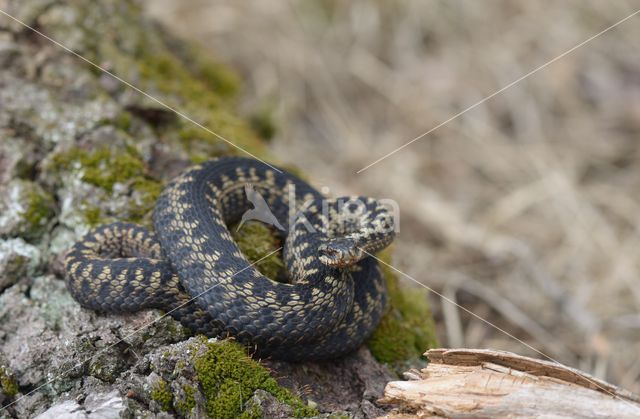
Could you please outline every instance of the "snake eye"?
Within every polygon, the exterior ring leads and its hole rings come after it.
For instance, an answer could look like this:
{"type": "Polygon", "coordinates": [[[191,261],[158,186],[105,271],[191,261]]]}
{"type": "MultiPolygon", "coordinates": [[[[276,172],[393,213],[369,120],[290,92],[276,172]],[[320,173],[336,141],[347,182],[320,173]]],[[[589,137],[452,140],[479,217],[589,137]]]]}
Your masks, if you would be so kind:
{"type": "Polygon", "coordinates": [[[319,258],[321,262],[329,266],[337,266],[340,264],[341,256],[341,252],[325,244],[318,247],[319,254],[319,258]]]}
{"type": "Polygon", "coordinates": [[[354,246],[355,244],[352,239],[344,238],[338,238],[336,239],[332,239],[329,243],[323,244],[318,247],[319,257],[320,261],[326,265],[338,268],[343,268],[352,265],[360,260],[361,256],[354,246]]]}

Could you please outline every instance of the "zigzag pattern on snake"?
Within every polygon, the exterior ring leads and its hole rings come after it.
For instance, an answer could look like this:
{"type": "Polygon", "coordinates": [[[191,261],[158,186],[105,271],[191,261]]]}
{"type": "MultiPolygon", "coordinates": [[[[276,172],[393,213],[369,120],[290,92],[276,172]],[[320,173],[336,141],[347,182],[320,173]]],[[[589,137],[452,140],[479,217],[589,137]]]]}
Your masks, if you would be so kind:
{"type": "Polygon", "coordinates": [[[192,331],[210,336],[229,336],[250,347],[258,356],[297,361],[338,357],[354,350],[372,333],[384,312],[387,300],[384,278],[376,261],[366,255],[385,248],[394,238],[393,219],[386,207],[374,199],[362,197],[327,199],[300,178],[284,171],[280,173],[256,160],[234,157],[214,160],[191,168],[169,183],[160,196],[154,211],[155,234],[143,227],[127,223],[115,223],[95,228],[72,247],[65,259],[68,289],[84,307],[104,312],[131,312],[151,308],[174,310],[171,315],[192,331]],[[262,195],[276,218],[286,229],[280,233],[285,241],[283,255],[290,283],[277,282],[265,276],[248,262],[230,235],[228,226],[239,221],[243,213],[252,207],[244,192],[247,184],[262,195]]]}

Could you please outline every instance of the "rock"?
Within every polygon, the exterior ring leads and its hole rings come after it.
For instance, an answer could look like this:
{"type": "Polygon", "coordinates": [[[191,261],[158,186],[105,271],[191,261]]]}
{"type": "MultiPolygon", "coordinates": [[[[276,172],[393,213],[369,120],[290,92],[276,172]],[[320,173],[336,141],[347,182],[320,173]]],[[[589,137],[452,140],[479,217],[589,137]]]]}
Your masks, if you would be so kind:
{"type": "MultiPolygon", "coordinates": [[[[375,361],[368,349],[362,347],[358,352],[337,360],[321,362],[310,362],[302,364],[295,364],[278,361],[265,361],[266,366],[273,370],[278,371],[280,384],[292,389],[297,393],[304,394],[319,406],[320,410],[324,412],[334,412],[340,410],[356,416],[363,414],[362,405],[363,401],[368,401],[374,403],[382,396],[385,384],[397,376],[387,367],[375,361]]],[[[370,406],[366,403],[365,408],[370,406]]]]}
{"type": "Polygon", "coordinates": [[[40,265],[40,251],[34,246],[27,243],[22,238],[15,238],[17,239],[0,240],[0,293],[6,288],[14,284],[21,278],[33,275],[40,265]]]}
{"type": "Polygon", "coordinates": [[[113,391],[107,394],[89,394],[84,402],[84,407],[89,412],[89,418],[103,419],[112,418],[120,418],[126,413],[127,409],[123,398],[119,395],[118,391],[113,391]]]}
{"type": "Polygon", "coordinates": [[[18,385],[15,377],[13,372],[10,367],[8,362],[5,356],[0,352],[0,406],[7,400],[13,397],[17,394],[18,390],[18,385]]]}
{"type": "Polygon", "coordinates": [[[0,201],[0,237],[14,237],[18,236],[30,239],[35,239],[41,236],[46,230],[49,219],[53,216],[54,206],[53,198],[47,193],[43,189],[40,185],[34,182],[20,179],[15,179],[0,189],[0,194],[7,198],[0,201]]]}
{"type": "Polygon", "coordinates": [[[54,419],[58,418],[63,417],[71,419],[85,419],[89,417],[83,407],[76,402],[71,400],[67,400],[60,403],[56,404],[44,412],[40,414],[35,417],[37,419],[54,419]]]}
{"type": "Polygon", "coordinates": [[[121,396],[126,394],[125,385],[118,384],[126,371],[130,371],[149,352],[184,339],[184,329],[172,319],[165,317],[158,321],[160,315],[154,311],[118,316],[106,316],[82,309],[66,290],[64,282],[51,275],[35,277],[26,296],[27,284],[19,283],[7,289],[0,297],[0,339],[9,369],[13,371],[20,388],[34,388],[43,383],[45,379],[55,379],[46,386],[46,393],[36,392],[19,400],[12,407],[18,416],[23,417],[41,413],[49,407],[52,395],[68,397],[70,393],[85,402],[77,402],[87,411],[92,410],[86,405],[89,394],[109,392],[119,388],[121,396]],[[143,334],[133,335],[134,331],[145,326],[143,334]]]}
{"type": "Polygon", "coordinates": [[[35,164],[30,157],[29,148],[24,141],[14,138],[9,137],[15,134],[15,128],[9,132],[3,133],[0,129],[0,135],[4,138],[0,144],[0,185],[4,185],[14,178],[23,176],[29,173],[35,164]]]}
{"type": "Polygon", "coordinates": [[[12,34],[4,32],[6,33],[0,33],[0,68],[5,68],[10,64],[18,60],[21,52],[19,46],[14,42],[12,34]]]}
{"type": "Polygon", "coordinates": [[[76,419],[117,419],[125,416],[128,410],[124,402],[123,398],[119,396],[117,391],[106,394],[90,394],[85,400],[83,406],[72,400],[66,400],[53,406],[42,413],[36,416],[36,419],[56,419],[62,417],[76,419]]]}
{"type": "Polygon", "coordinates": [[[256,390],[251,398],[245,406],[245,411],[250,412],[260,412],[263,417],[278,419],[279,418],[285,419],[293,416],[293,409],[289,406],[280,402],[272,395],[263,390],[256,390]]]}

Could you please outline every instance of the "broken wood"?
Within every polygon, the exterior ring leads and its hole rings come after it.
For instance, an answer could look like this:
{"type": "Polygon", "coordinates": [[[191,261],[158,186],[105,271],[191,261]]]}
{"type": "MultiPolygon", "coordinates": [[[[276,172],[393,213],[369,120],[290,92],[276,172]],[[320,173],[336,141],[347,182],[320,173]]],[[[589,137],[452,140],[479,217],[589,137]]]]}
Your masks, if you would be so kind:
{"type": "Polygon", "coordinates": [[[409,413],[423,417],[431,416],[460,417],[538,417],[542,416],[567,417],[640,417],[640,397],[580,371],[557,363],[530,358],[503,351],[468,349],[432,349],[425,354],[429,360],[428,366],[421,370],[411,370],[404,374],[408,381],[395,381],[387,384],[381,404],[397,406],[396,411],[386,418],[400,418],[409,413]]]}

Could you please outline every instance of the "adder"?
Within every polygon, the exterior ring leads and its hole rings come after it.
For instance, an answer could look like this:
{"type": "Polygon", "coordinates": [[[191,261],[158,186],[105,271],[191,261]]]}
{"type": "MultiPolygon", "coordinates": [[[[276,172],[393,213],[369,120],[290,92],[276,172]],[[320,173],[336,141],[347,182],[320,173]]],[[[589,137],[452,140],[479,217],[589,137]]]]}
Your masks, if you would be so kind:
{"type": "Polygon", "coordinates": [[[357,349],[377,326],[385,310],[387,297],[384,278],[376,261],[369,256],[390,244],[394,236],[393,215],[380,201],[364,197],[324,198],[318,191],[296,176],[253,159],[230,157],[211,161],[192,167],[169,183],[160,195],[153,213],[154,232],[134,224],[119,222],[101,226],[91,231],[72,247],[65,259],[68,289],[84,307],[104,312],[130,312],[152,308],[164,309],[193,332],[214,336],[232,336],[259,356],[296,361],[336,358],[357,349]],[[238,222],[251,205],[245,193],[247,184],[262,196],[275,217],[285,229],[273,231],[284,241],[283,257],[289,281],[285,283],[266,277],[247,260],[230,234],[229,226],[238,222]]]}

